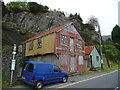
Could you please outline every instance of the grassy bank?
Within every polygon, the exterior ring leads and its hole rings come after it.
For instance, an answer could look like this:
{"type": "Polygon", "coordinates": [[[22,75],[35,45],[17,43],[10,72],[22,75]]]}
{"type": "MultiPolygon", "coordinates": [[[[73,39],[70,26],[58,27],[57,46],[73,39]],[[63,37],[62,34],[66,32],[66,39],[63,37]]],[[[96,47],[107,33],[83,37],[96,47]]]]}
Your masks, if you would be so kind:
{"type": "Polygon", "coordinates": [[[120,61],[119,63],[115,63],[115,62],[109,60],[110,65],[110,69],[108,66],[106,59],[104,59],[104,69],[101,71],[106,72],[107,72],[115,70],[120,69],[120,66],[119,68],[120,65],[120,61]]]}

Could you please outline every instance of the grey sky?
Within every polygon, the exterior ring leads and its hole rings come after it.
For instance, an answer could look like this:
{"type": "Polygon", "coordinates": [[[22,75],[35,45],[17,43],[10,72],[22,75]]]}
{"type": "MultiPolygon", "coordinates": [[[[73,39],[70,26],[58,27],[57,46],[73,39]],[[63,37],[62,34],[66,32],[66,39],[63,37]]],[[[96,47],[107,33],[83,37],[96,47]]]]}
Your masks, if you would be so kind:
{"type": "MultiPolygon", "coordinates": [[[[85,24],[88,20],[88,19],[91,15],[94,16],[99,19],[99,22],[101,27],[101,31],[102,35],[111,35],[111,32],[113,28],[117,23],[118,25],[118,3],[120,0],[25,0],[28,1],[32,1],[36,2],[40,4],[40,3],[44,5],[47,5],[50,9],[54,9],[58,10],[59,7],[61,12],[62,11],[67,12],[67,14],[73,13],[71,14],[79,13],[82,18],[85,24]]],[[[11,1],[15,1],[13,0],[2,0],[6,3],[11,1]]],[[[19,0],[22,1],[24,0],[19,0]]]]}

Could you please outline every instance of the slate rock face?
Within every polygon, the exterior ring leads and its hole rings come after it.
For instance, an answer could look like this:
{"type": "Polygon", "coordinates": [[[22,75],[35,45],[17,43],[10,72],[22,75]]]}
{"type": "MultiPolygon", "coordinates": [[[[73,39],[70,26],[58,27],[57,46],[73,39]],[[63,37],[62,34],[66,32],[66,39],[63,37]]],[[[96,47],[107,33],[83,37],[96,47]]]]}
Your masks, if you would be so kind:
{"type": "Polygon", "coordinates": [[[42,33],[55,28],[70,22],[73,22],[77,30],[81,30],[81,26],[79,21],[75,19],[71,19],[67,17],[65,17],[63,13],[56,11],[51,11],[49,12],[35,15],[27,12],[13,13],[11,13],[7,15],[5,16],[7,17],[3,18],[4,23],[5,22],[12,22],[16,23],[18,27],[25,29],[32,30],[31,33],[33,30],[34,34],[33,32],[34,35],[33,36],[37,34],[38,33],[42,33]],[[35,30],[39,30],[38,31],[36,34],[35,30]]]}

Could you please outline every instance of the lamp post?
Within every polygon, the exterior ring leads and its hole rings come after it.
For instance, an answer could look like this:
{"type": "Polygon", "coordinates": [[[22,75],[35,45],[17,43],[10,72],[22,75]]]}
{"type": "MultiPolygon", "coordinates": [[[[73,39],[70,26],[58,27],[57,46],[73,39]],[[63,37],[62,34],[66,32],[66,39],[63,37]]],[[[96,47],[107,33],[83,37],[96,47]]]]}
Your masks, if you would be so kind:
{"type": "Polygon", "coordinates": [[[100,45],[100,49],[101,61],[101,68],[103,71],[104,67],[103,69],[103,64],[102,51],[102,45],[101,34],[100,25],[98,25],[99,38],[100,45]]]}

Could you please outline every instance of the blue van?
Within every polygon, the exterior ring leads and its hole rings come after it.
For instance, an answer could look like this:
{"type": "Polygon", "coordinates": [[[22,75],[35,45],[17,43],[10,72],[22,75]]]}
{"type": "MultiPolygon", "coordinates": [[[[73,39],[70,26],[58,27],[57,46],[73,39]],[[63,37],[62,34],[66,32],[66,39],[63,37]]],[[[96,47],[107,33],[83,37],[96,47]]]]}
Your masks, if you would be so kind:
{"type": "Polygon", "coordinates": [[[43,86],[43,85],[55,82],[61,81],[65,83],[66,82],[67,82],[68,77],[68,73],[60,70],[60,69],[56,64],[45,62],[37,62],[29,61],[25,61],[25,64],[22,70],[21,77],[21,79],[23,82],[36,87],[38,89],[42,88],[43,86]]]}

